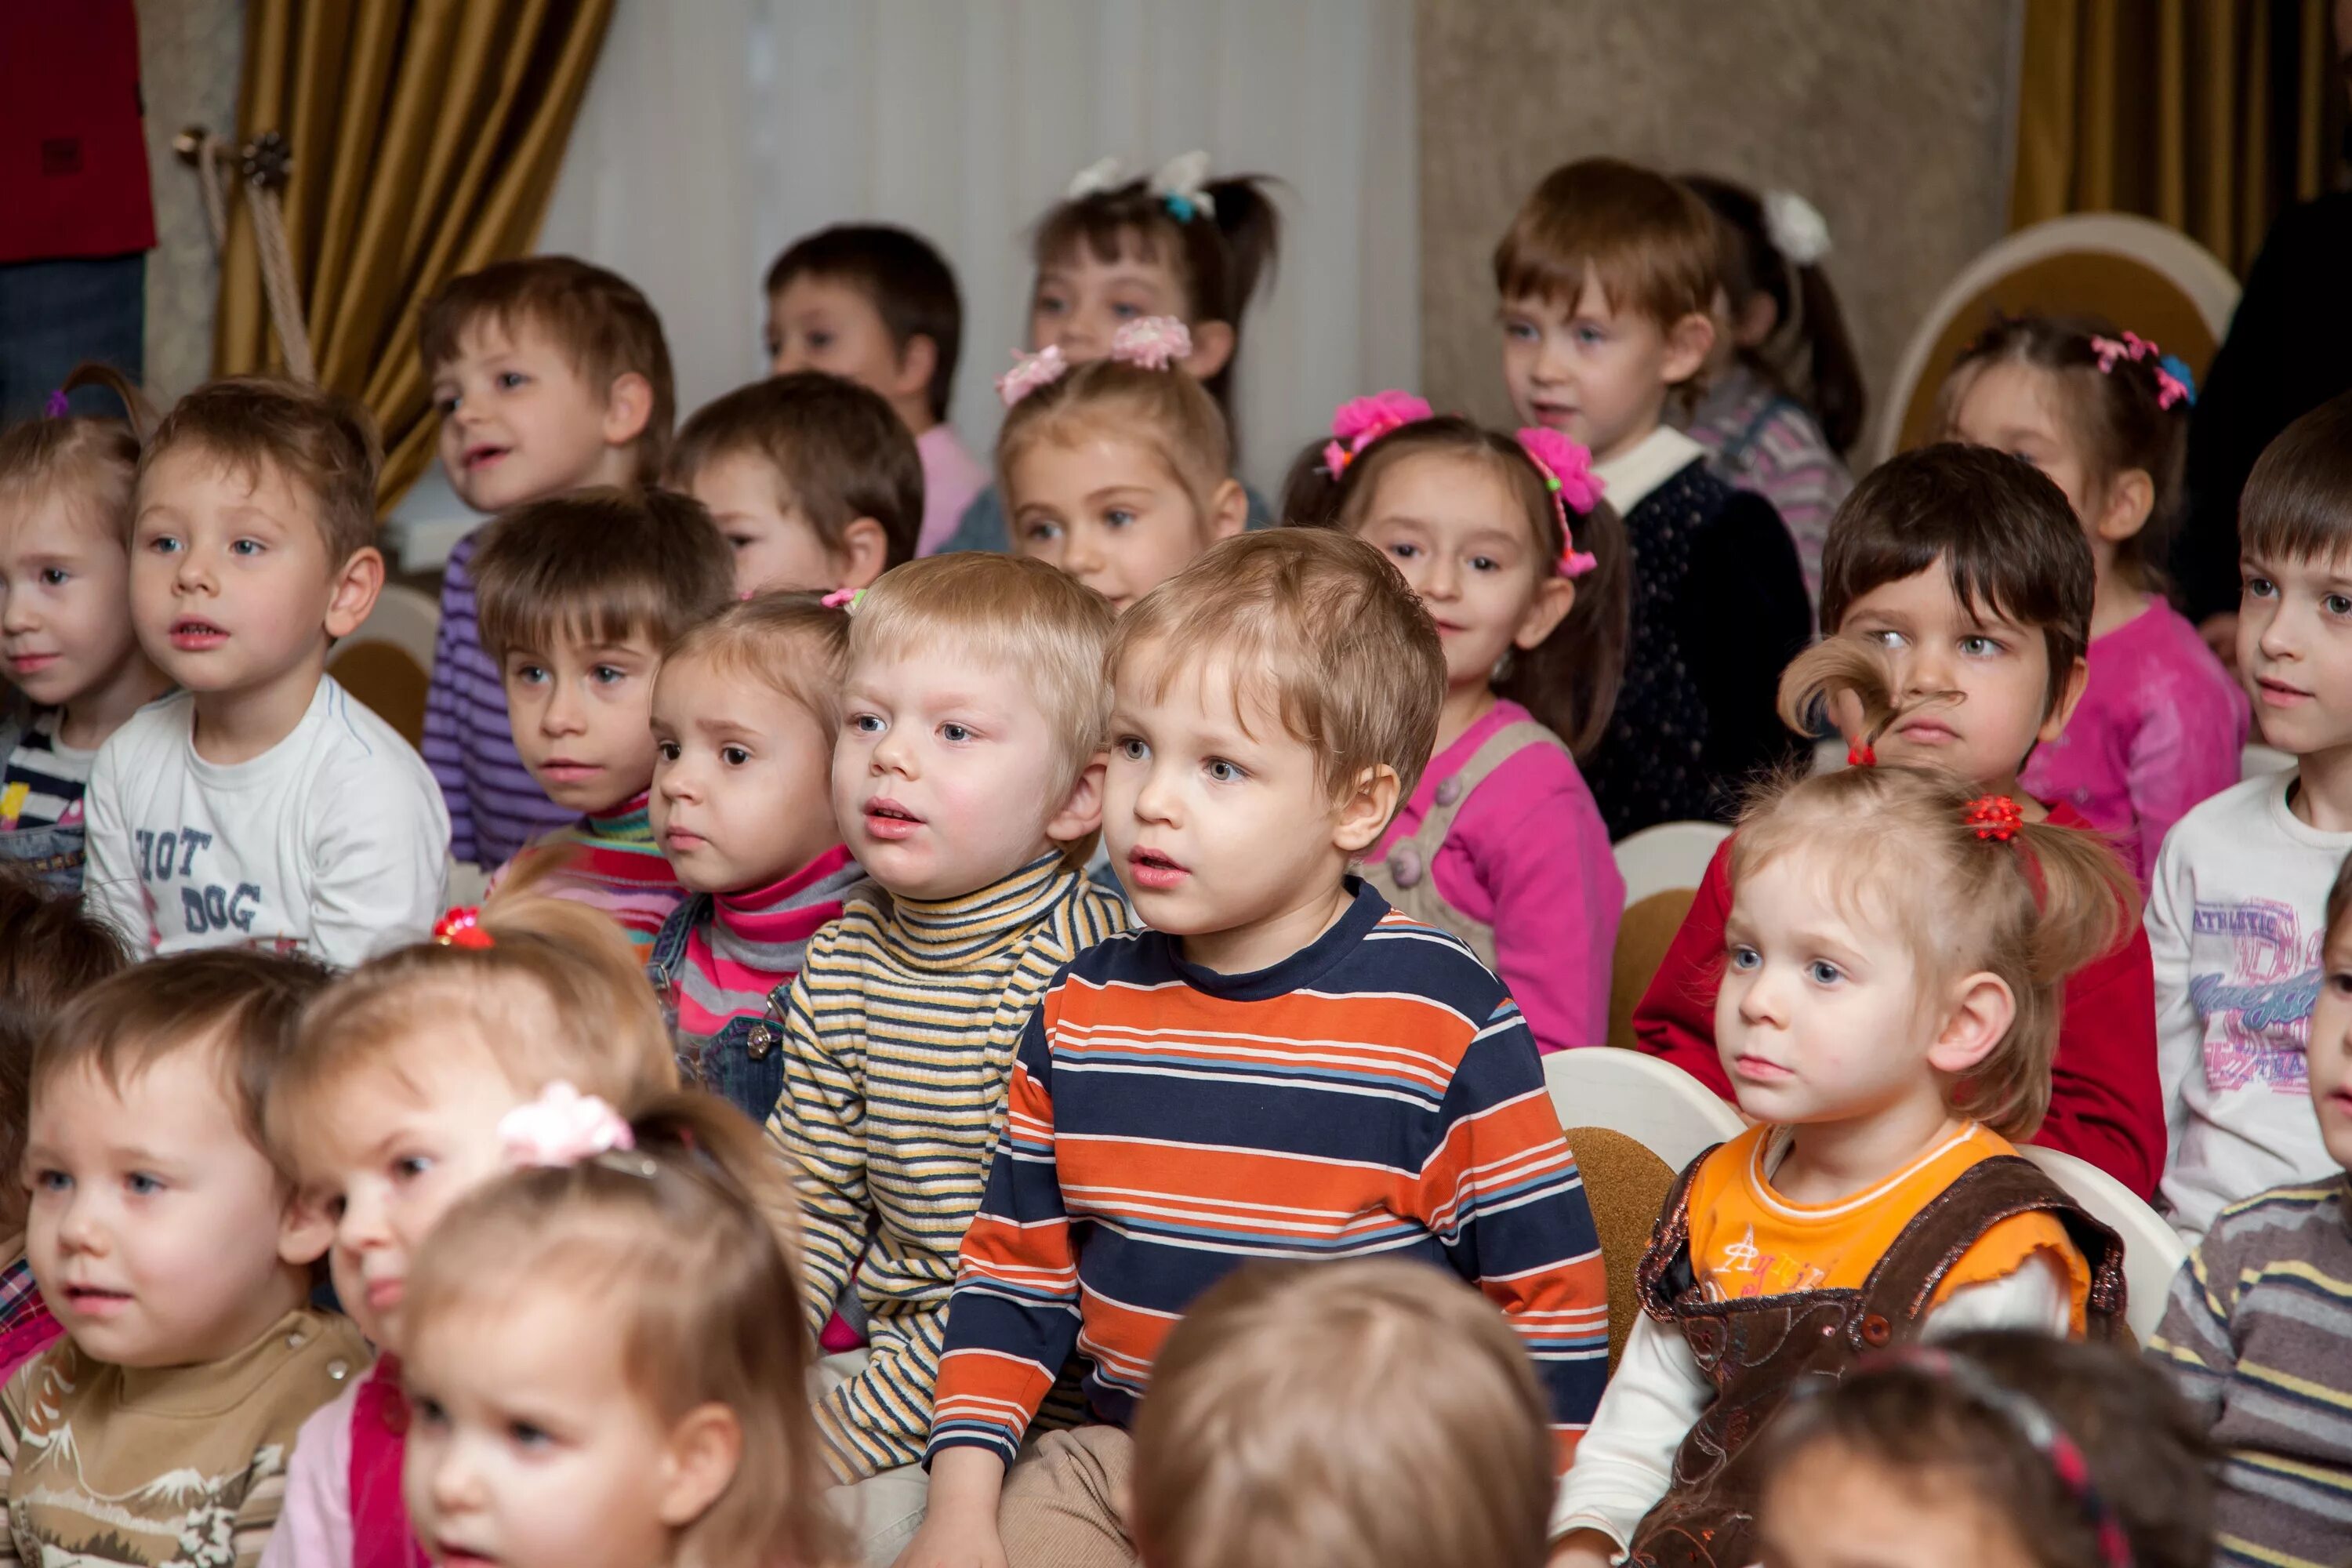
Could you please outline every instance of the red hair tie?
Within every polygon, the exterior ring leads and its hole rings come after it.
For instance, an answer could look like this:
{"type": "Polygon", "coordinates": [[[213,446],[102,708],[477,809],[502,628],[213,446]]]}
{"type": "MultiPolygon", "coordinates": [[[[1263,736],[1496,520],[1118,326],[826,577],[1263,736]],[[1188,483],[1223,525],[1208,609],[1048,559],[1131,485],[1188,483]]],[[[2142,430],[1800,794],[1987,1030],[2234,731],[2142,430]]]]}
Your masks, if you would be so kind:
{"type": "Polygon", "coordinates": [[[439,944],[484,951],[494,946],[492,935],[479,924],[480,911],[476,906],[451,908],[434,923],[431,935],[439,944]]]}
{"type": "Polygon", "coordinates": [[[1874,750],[1866,742],[1852,742],[1849,746],[1846,760],[1848,766],[1874,767],[1877,763],[1874,750]]]}
{"type": "Polygon", "coordinates": [[[1980,840],[2011,841],[2023,825],[2022,815],[2015,800],[2006,795],[1986,795],[1971,801],[1965,810],[1962,820],[1980,840]]]}

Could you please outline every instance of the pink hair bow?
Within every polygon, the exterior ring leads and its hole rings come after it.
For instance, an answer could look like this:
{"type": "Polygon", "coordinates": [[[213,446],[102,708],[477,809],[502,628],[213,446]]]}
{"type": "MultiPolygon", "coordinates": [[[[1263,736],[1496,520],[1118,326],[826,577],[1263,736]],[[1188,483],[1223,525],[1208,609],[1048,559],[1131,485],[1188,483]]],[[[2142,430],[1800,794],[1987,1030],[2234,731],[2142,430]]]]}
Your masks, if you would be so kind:
{"type": "Polygon", "coordinates": [[[2176,404],[2186,400],[2194,405],[2194,391],[2188,378],[2188,366],[2175,356],[2165,355],[2156,342],[2126,330],[2119,340],[2093,335],[2088,341],[2101,374],[2111,374],[2118,361],[2139,362],[2151,359],[2159,410],[2168,410],[2176,404]]]}
{"type": "Polygon", "coordinates": [[[1325,472],[1336,480],[1343,474],[1348,465],[1370,445],[1396,429],[1433,417],[1433,410],[1426,400],[1400,389],[1389,389],[1345,402],[1334,411],[1330,429],[1335,439],[1324,447],[1325,472]]]}
{"type": "Polygon", "coordinates": [[[820,600],[821,606],[826,608],[839,608],[854,614],[866,591],[861,588],[855,589],[844,587],[826,594],[820,600]]]}
{"type": "Polygon", "coordinates": [[[1116,330],[1109,343],[1110,359],[1161,372],[1192,355],[1193,346],[1189,329],[1182,321],[1164,315],[1130,321],[1116,330]]]}
{"type": "Polygon", "coordinates": [[[548,1084],[536,1100],[515,1108],[502,1117],[497,1128],[509,1165],[519,1167],[567,1167],[612,1151],[634,1149],[634,1135],[627,1122],[604,1100],[583,1094],[571,1082],[560,1079],[548,1084]]]}
{"type": "Polygon", "coordinates": [[[1559,563],[1560,574],[1572,580],[1594,569],[1598,563],[1592,552],[1575,550],[1569,514],[1588,515],[1601,498],[1605,484],[1591,469],[1591,451],[1582,445],[1549,427],[1523,427],[1517,434],[1517,442],[1546,479],[1566,542],[1559,563]]]}
{"type": "Polygon", "coordinates": [[[1014,368],[997,378],[995,384],[1003,405],[1009,409],[1032,394],[1059,380],[1072,367],[1057,345],[1050,344],[1040,352],[1024,354],[1016,351],[1014,368]]]}

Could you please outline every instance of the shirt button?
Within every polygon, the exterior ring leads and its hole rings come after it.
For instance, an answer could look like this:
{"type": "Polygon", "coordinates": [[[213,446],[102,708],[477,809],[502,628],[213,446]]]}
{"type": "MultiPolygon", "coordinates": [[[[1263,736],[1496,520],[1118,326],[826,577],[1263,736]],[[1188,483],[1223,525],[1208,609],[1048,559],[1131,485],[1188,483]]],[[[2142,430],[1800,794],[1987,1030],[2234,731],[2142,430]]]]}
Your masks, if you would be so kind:
{"type": "Polygon", "coordinates": [[[1874,1349],[1884,1348],[1890,1342],[1892,1336],[1891,1325],[1884,1316],[1873,1313],[1865,1316],[1861,1325],[1861,1336],[1865,1343],[1874,1349]]]}
{"type": "Polygon", "coordinates": [[[343,1381],[349,1375],[350,1366],[345,1361],[339,1359],[329,1362],[325,1369],[331,1380],[338,1382],[343,1381]]]}
{"type": "Polygon", "coordinates": [[[1459,775],[1450,776],[1437,784],[1435,791],[1435,803],[1441,806],[1453,806],[1463,797],[1463,786],[1459,775]]]}
{"type": "Polygon", "coordinates": [[[1412,845],[1399,846],[1388,858],[1388,866],[1397,886],[1401,889],[1412,889],[1422,880],[1424,869],[1420,853],[1412,845]]]}
{"type": "Polygon", "coordinates": [[[776,1032],[768,1025],[763,1023],[754,1026],[750,1032],[747,1040],[747,1054],[751,1060],[763,1060],[772,1051],[777,1042],[776,1032]]]}

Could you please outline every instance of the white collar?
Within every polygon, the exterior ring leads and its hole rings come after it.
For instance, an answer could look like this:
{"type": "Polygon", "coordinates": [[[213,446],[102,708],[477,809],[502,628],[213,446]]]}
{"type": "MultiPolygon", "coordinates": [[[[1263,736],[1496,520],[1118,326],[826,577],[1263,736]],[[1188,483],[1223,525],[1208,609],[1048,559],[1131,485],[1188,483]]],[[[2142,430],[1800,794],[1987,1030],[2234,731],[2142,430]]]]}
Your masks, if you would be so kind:
{"type": "Polygon", "coordinates": [[[1604,497],[1622,517],[1666,480],[1706,452],[1698,442],[1673,427],[1662,424],[1632,447],[1615,458],[1593,464],[1593,472],[1604,481],[1604,497]]]}

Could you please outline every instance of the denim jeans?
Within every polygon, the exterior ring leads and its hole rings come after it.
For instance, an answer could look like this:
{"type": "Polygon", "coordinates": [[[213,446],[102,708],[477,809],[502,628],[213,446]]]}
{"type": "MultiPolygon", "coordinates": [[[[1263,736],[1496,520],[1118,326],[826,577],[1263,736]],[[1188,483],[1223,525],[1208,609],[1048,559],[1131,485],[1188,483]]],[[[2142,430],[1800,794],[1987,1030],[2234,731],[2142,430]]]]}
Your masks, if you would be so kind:
{"type": "MultiPolygon", "coordinates": [[[[114,258],[42,260],[0,265],[0,424],[43,414],[47,399],[76,364],[89,359],[118,368],[135,383],[141,380],[143,363],[145,255],[134,253],[114,258]]],[[[71,395],[73,413],[119,416],[121,411],[112,395],[100,388],[83,388],[71,395]]]]}

